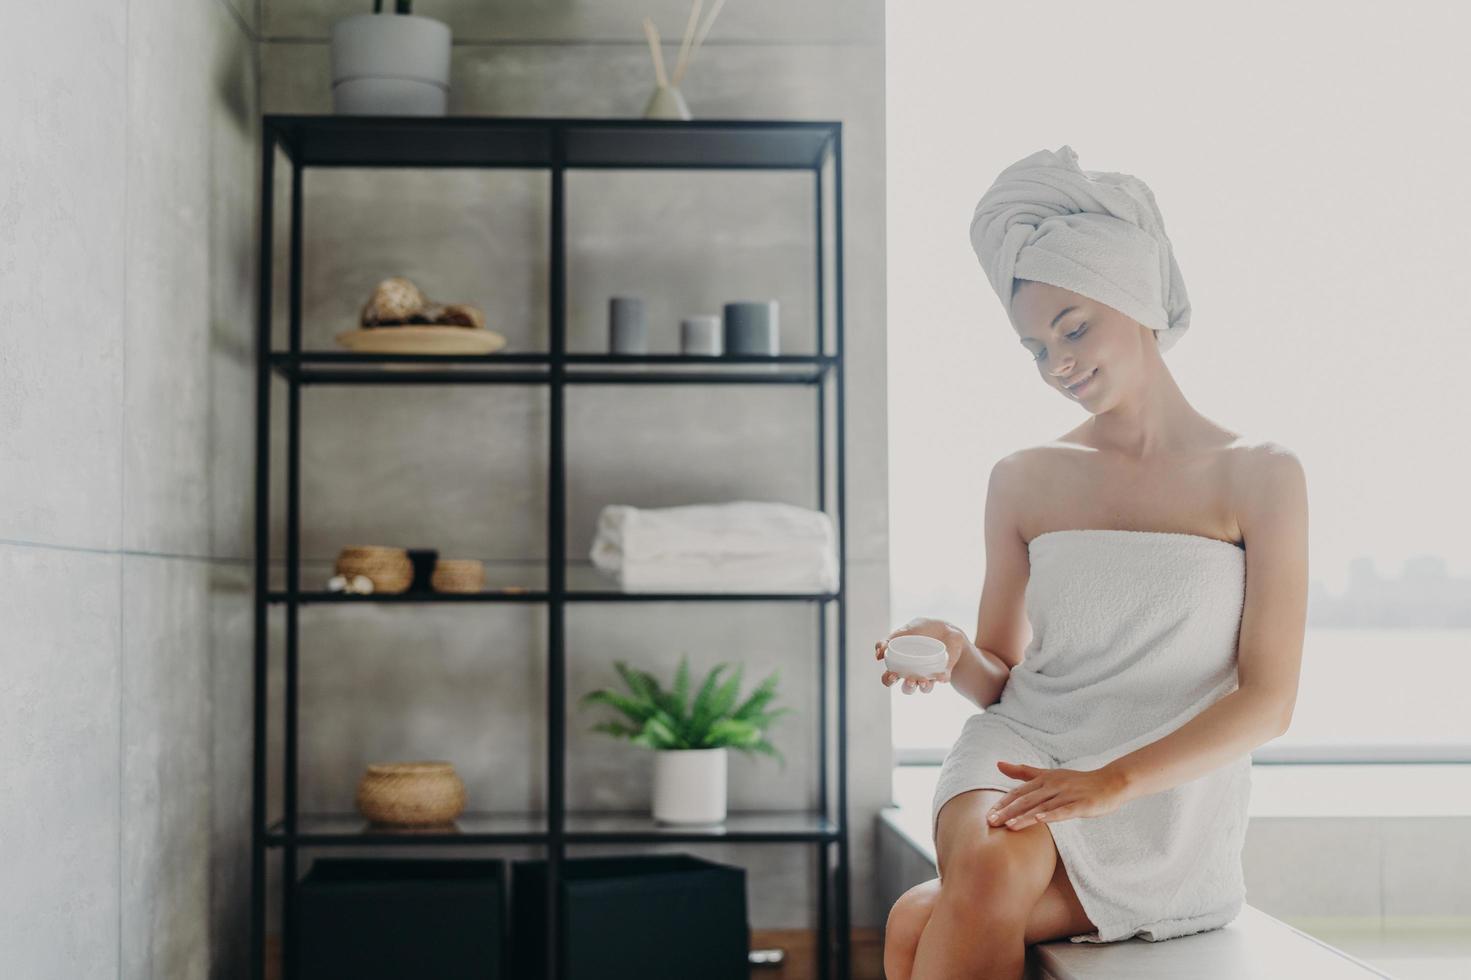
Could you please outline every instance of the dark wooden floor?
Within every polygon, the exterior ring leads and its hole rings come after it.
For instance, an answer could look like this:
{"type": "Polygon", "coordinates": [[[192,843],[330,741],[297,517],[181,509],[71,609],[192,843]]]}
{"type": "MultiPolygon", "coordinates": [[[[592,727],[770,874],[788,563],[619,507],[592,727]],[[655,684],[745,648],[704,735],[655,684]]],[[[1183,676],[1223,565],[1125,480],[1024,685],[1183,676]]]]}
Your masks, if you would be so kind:
{"type": "MultiPolygon", "coordinates": [[[[812,930],[752,930],[752,948],[782,948],[786,953],[784,963],[778,967],[752,967],[750,980],[815,980],[815,960],[812,930]]],[[[882,957],[882,931],[878,929],[854,929],[852,941],[852,967],[851,980],[883,980],[882,957]]],[[[280,980],[278,939],[273,936],[268,939],[266,980],[280,980]]]]}

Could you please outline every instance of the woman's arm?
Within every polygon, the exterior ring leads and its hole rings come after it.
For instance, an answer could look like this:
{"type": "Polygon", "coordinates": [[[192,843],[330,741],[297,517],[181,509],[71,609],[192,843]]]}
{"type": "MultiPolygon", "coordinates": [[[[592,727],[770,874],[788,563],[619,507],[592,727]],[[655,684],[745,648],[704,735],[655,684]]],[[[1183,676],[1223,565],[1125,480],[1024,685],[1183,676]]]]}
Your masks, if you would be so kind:
{"type": "Polygon", "coordinates": [[[1027,545],[1015,525],[1022,489],[1026,482],[1024,453],[1014,453],[997,461],[990,471],[984,513],[985,570],[974,643],[958,629],[966,650],[951,672],[950,684],[959,692],[983,710],[997,702],[1013,668],[1022,658],[1030,631],[1024,608],[1025,589],[1031,571],[1027,545]]]}
{"type": "Polygon", "coordinates": [[[983,709],[996,703],[1009,677],[1011,667],[995,654],[976,646],[957,629],[965,643],[965,650],[951,673],[950,682],[956,691],[983,709]]]}
{"type": "Polygon", "coordinates": [[[1119,779],[1125,801],[1158,792],[1194,779],[1284,733],[1289,727],[1298,687],[1307,604],[1307,498],[1303,468],[1291,452],[1270,443],[1250,452],[1251,463],[1242,468],[1243,484],[1237,509],[1247,548],[1246,596],[1238,642],[1238,689],[1166,736],[1104,766],[1119,779]]]}
{"type": "Polygon", "coordinates": [[[1282,708],[1274,701],[1247,690],[1237,690],[1226,696],[1168,735],[1112,762],[1103,768],[1116,776],[1120,790],[1119,803],[1160,792],[1204,775],[1283,733],[1286,729],[1282,708]]]}

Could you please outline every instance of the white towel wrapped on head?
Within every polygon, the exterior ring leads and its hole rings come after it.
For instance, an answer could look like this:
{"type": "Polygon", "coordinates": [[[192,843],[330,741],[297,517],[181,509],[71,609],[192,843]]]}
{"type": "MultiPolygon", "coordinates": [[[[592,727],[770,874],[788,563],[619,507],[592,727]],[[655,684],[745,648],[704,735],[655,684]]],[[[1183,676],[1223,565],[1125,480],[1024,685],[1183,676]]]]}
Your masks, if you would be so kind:
{"type": "Polygon", "coordinates": [[[729,503],[690,505],[661,508],[638,508],[627,505],[607,505],[601,511],[589,557],[596,567],[616,576],[625,591],[705,592],[828,592],[838,588],[838,567],[832,518],[822,511],[773,502],[738,501],[729,503]]]}
{"type": "Polygon", "coordinates": [[[1081,170],[1075,151],[1066,144],[1056,151],[1040,150],[1004,168],[976,205],[970,227],[971,244],[994,290],[1010,316],[1013,284],[1019,278],[1058,286],[1110,306],[1155,332],[1160,352],[1168,350],[1189,327],[1191,306],[1153,191],[1137,177],[1117,172],[1081,170]]]}

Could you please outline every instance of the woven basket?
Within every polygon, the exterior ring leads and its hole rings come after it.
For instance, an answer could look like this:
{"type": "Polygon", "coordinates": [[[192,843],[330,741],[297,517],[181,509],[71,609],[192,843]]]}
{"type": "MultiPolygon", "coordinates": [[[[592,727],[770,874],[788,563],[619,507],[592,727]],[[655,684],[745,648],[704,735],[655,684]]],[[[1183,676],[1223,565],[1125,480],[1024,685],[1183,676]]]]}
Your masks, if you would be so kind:
{"type": "Polygon", "coordinates": [[[401,548],[370,546],[354,546],[343,549],[336,560],[335,572],[350,579],[355,575],[363,575],[372,580],[375,592],[392,594],[405,592],[413,581],[413,565],[405,549],[401,548]]]}
{"type": "Polygon", "coordinates": [[[431,577],[431,585],[435,591],[451,593],[475,593],[483,590],[486,578],[485,567],[483,561],[471,559],[439,559],[436,564],[431,577]]]}
{"type": "Polygon", "coordinates": [[[370,763],[358,786],[356,801],[359,810],[370,822],[399,826],[429,826],[451,823],[463,812],[466,801],[465,787],[451,763],[439,761],[370,763]]]}

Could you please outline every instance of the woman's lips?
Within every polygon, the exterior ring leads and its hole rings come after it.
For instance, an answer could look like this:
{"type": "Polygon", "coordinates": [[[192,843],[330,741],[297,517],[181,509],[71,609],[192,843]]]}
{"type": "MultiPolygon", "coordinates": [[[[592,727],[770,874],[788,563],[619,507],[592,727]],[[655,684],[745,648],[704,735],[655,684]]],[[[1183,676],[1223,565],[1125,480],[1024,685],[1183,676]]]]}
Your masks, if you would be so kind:
{"type": "Polygon", "coordinates": [[[1086,377],[1086,380],[1070,388],[1065,389],[1071,394],[1075,396],[1089,389],[1096,373],[1098,369],[1094,368],[1086,377]]]}

